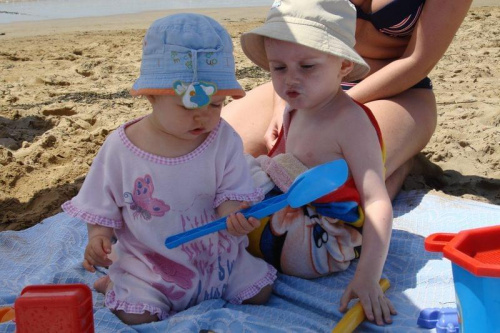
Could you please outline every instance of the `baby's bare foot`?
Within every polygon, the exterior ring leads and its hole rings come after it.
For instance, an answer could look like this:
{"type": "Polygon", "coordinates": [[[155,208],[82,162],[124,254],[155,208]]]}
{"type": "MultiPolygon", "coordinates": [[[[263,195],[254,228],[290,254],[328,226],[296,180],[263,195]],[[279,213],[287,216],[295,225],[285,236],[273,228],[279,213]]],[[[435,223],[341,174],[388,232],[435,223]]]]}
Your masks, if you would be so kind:
{"type": "Polygon", "coordinates": [[[108,275],[107,275],[105,276],[104,276],[95,281],[93,286],[95,290],[103,294],[104,294],[111,288],[112,284],[112,283],[108,275]]]}

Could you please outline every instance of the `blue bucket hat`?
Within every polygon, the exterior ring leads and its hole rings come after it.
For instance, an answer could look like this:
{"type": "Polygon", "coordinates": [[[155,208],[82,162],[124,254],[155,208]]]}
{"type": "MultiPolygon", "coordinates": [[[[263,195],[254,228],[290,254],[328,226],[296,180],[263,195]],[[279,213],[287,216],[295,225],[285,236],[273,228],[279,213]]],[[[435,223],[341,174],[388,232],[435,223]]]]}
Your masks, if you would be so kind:
{"type": "Polygon", "coordinates": [[[208,104],[212,95],[226,95],[235,98],[241,98],[246,94],[236,79],[232,40],[229,34],[216,20],[203,15],[186,13],[171,15],[155,21],[147,31],[143,41],[143,52],[140,75],[133,86],[131,92],[132,96],[145,95],[181,95],[185,106],[189,108],[196,108],[208,104]]]}

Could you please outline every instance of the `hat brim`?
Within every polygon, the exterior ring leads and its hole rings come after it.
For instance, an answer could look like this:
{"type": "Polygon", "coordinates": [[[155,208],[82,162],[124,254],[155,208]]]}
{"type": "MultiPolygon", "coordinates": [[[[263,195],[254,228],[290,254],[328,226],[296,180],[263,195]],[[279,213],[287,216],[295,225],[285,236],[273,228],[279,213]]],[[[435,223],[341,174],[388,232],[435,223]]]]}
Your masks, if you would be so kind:
{"type": "Polygon", "coordinates": [[[267,71],[269,71],[269,65],[265,50],[264,41],[265,37],[295,43],[350,60],[354,63],[354,69],[343,79],[347,81],[353,81],[364,78],[368,73],[370,69],[368,65],[359,54],[350,47],[327,31],[325,27],[321,25],[305,24],[299,21],[284,18],[272,21],[267,21],[266,24],[249,32],[242,34],[241,39],[241,47],[246,56],[257,65],[267,71]]]}
{"type": "MultiPolygon", "coordinates": [[[[178,73],[174,76],[179,79],[173,79],[169,76],[152,74],[146,74],[142,73],[140,77],[135,82],[130,92],[132,96],[149,95],[176,95],[175,91],[173,88],[174,82],[178,80],[186,82],[192,82],[193,78],[193,73],[178,73]]],[[[222,73],[218,73],[218,79],[217,92],[213,95],[220,96],[230,96],[237,99],[245,96],[245,92],[233,75],[222,73]]],[[[199,81],[211,81],[208,79],[214,75],[210,72],[200,72],[199,81]]]]}
{"type": "MultiPolygon", "coordinates": [[[[176,92],[172,89],[164,89],[144,88],[142,89],[131,89],[129,93],[133,96],[152,95],[176,95],[176,92]]],[[[246,94],[244,90],[240,89],[224,89],[222,90],[218,90],[213,96],[230,96],[235,99],[243,98],[246,94]]]]}

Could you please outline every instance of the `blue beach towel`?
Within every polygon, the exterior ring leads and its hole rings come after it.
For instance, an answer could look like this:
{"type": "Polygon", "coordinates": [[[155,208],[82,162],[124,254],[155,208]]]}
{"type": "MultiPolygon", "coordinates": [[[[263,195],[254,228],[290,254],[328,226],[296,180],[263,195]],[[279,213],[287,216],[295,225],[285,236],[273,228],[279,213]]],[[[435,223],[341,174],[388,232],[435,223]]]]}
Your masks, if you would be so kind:
{"type": "MultiPolygon", "coordinates": [[[[440,254],[424,251],[424,238],[430,234],[437,232],[457,232],[461,230],[500,224],[500,206],[451,197],[413,191],[401,193],[394,201],[394,227],[384,276],[390,280],[391,286],[387,293],[399,312],[391,326],[379,327],[367,322],[362,323],[356,332],[432,332],[436,330],[420,329],[416,323],[420,310],[431,307],[455,307],[455,299],[451,263],[440,254]]],[[[276,281],[271,299],[266,306],[233,305],[221,300],[209,300],[173,316],[162,322],[132,326],[123,325],[103,304],[104,296],[93,290],[95,331],[99,333],[112,332],[198,332],[204,328],[219,332],[330,332],[343,315],[337,310],[342,292],[352,277],[355,269],[354,263],[347,271],[322,278],[307,280],[281,274],[276,281]]],[[[25,286],[34,284],[67,283],[84,283],[91,286],[96,279],[105,274],[105,268],[94,274],[85,271],[80,264],[86,242],[86,225],[61,212],[26,230],[0,232],[0,306],[11,306],[25,286]]],[[[15,332],[14,322],[0,323],[0,332],[15,332]]]]}

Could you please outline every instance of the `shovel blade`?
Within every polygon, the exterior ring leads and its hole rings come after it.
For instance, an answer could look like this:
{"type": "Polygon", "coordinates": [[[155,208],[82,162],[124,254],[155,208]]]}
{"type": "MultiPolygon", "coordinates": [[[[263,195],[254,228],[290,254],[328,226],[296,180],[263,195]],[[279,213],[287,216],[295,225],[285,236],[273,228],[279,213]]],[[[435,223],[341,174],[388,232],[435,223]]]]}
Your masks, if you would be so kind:
{"type": "Polygon", "coordinates": [[[348,175],[348,167],[346,161],[343,159],[340,159],[322,164],[312,168],[306,171],[297,177],[288,190],[288,203],[291,207],[296,208],[307,204],[322,197],[323,196],[334,191],[346,182],[348,175]]]}

